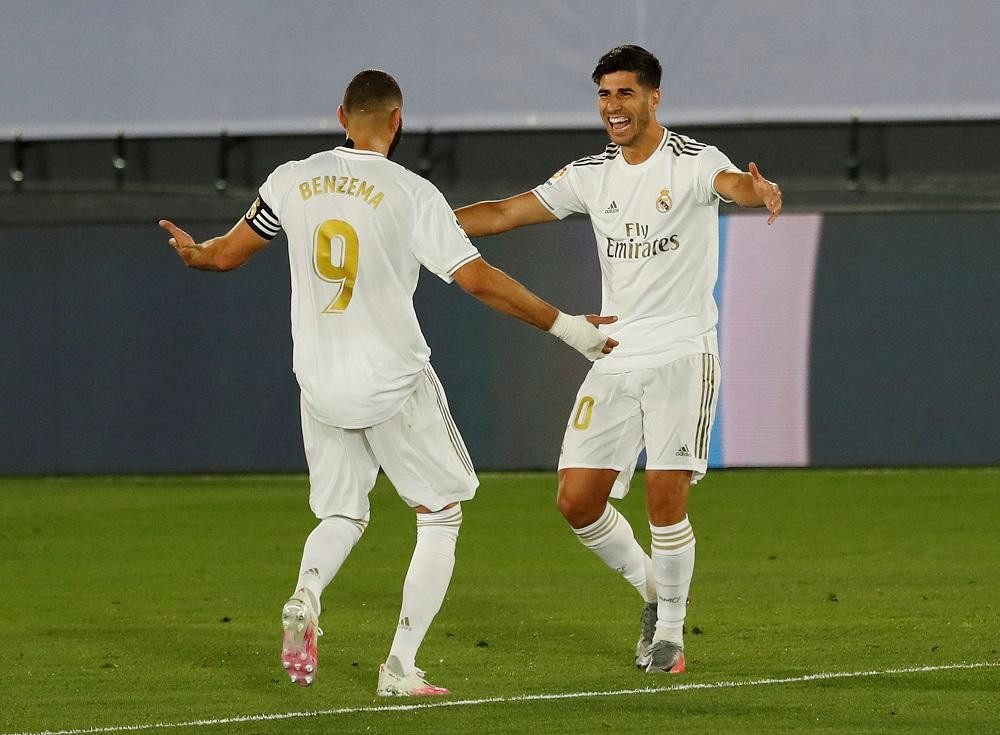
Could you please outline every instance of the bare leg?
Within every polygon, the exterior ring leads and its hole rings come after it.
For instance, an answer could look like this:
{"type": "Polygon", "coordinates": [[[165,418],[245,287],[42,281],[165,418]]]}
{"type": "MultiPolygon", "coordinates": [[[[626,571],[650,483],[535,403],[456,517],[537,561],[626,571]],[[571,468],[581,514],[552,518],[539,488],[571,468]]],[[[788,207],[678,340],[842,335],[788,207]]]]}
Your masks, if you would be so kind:
{"type": "Polygon", "coordinates": [[[612,569],[621,574],[633,585],[646,602],[655,601],[655,586],[650,559],[636,541],[631,527],[627,521],[608,501],[618,471],[609,469],[566,468],[560,471],[557,503],[560,511],[573,528],[580,541],[600,558],[612,569]]]}

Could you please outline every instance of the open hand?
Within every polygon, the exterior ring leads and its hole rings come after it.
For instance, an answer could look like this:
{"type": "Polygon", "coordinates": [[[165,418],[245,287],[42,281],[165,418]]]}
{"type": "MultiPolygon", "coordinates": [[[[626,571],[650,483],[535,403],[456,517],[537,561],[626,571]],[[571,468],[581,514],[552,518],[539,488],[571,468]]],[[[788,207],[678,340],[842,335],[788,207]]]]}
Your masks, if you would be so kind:
{"type": "Polygon", "coordinates": [[[770,213],[771,215],[768,220],[768,225],[772,224],[780,214],[782,209],[782,195],[780,189],[777,184],[766,179],[762,176],[754,162],[749,162],[749,172],[751,176],[754,190],[770,213]]]}

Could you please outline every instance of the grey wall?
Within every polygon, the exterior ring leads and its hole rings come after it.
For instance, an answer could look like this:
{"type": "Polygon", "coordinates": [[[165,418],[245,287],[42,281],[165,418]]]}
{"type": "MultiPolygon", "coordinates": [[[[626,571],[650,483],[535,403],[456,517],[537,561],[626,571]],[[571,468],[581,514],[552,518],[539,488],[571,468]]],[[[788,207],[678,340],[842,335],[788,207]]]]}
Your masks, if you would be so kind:
{"type": "MultiPolygon", "coordinates": [[[[298,419],[298,392],[291,370],[288,264],[283,235],[239,271],[219,275],[185,270],[155,225],[145,226],[0,228],[0,312],[8,316],[0,325],[0,473],[200,472],[302,470],[304,465],[298,419]]],[[[483,467],[547,467],[555,463],[562,423],[588,364],[569,348],[523,324],[496,315],[460,291],[423,274],[416,302],[437,368],[474,459],[483,467]]],[[[588,222],[579,219],[559,229],[559,242],[578,242],[576,248],[546,241],[552,231],[542,227],[520,239],[516,248],[499,241],[482,248],[487,257],[560,306],[571,311],[599,311],[599,283],[588,222]]],[[[195,235],[208,236],[231,226],[229,221],[184,223],[195,235]]]]}
{"type": "Polygon", "coordinates": [[[299,467],[301,460],[298,423],[291,409],[298,391],[288,368],[287,265],[280,249],[262,254],[254,265],[222,279],[185,271],[154,227],[29,228],[0,231],[3,264],[0,307],[8,317],[0,330],[0,472],[167,472],[299,467]]]}
{"type": "MultiPolygon", "coordinates": [[[[212,274],[185,270],[153,223],[147,226],[59,226],[0,228],[0,411],[0,473],[266,471],[304,468],[297,414],[297,390],[290,368],[287,259],[282,237],[236,273],[212,274]]],[[[815,465],[911,465],[1000,464],[1000,318],[1000,292],[993,281],[1000,270],[1000,214],[996,213],[826,215],[816,277],[810,384],[811,462],[815,465]]],[[[565,419],[587,364],[572,351],[546,335],[489,311],[453,287],[425,275],[417,291],[417,308],[458,424],[480,469],[552,468],[555,464],[565,419]]],[[[586,220],[575,219],[479,242],[485,256],[564,309],[578,313],[599,309],[599,283],[590,227],[586,220]]],[[[231,220],[185,222],[196,236],[213,235],[231,220]]]]}
{"type": "Polygon", "coordinates": [[[589,76],[599,55],[627,41],[644,45],[660,56],[665,68],[663,109],[677,124],[787,120],[910,119],[1000,116],[1000,56],[995,52],[1000,5],[990,0],[878,2],[866,0],[625,0],[612,4],[595,0],[514,0],[502,3],[455,0],[342,2],[239,0],[92,0],[83,4],[57,0],[0,0],[0,138],[20,128],[26,138],[112,136],[121,128],[127,135],[314,132],[338,128],[334,112],[347,82],[359,69],[372,66],[396,73],[406,94],[406,120],[411,129],[433,128],[438,130],[590,126],[596,99],[589,76]]]}
{"type": "Polygon", "coordinates": [[[827,215],[824,219],[814,298],[810,390],[811,462],[820,466],[1000,464],[1000,289],[997,285],[1000,263],[1000,214],[875,214],[866,216],[827,215]]]}

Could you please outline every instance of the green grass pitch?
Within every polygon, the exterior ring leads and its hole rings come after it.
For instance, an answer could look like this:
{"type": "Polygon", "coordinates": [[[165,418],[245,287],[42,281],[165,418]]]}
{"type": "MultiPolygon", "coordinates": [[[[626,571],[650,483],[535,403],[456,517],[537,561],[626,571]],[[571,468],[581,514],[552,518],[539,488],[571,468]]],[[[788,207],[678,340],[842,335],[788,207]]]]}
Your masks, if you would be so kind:
{"type": "MultiPolygon", "coordinates": [[[[452,589],[417,659],[433,681],[452,688],[454,701],[745,681],[749,686],[469,704],[407,711],[371,711],[374,706],[413,702],[375,698],[376,669],[390,646],[414,533],[413,516],[382,479],[374,492],[371,526],[325,595],[318,683],[306,690],[291,686],[279,665],[280,608],[294,583],[302,542],[313,525],[304,477],[232,477],[0,479],[0,735],[230,719],[242,716],[358,708],[363,711],[265,721],[234,721],[139,730],[152,733],[553,733],[654,732],[993,733],[1000,731],[1000,668],[994,666],[766,684],[760,680],[965,663],[1000,663],[1000,473],[994,470],[842,471],[714,471],[692,494],[691,515],[698,542],[686,641],[689,674],[652,677],[631,667],[641,602],[633,589],[577,543],[554,507],[554,474],[484,474],[478,499],[466,504],[452,589]]],[[[619,505],[645,546],[649,536],[640,477],[629,497],[619,505]]]]}

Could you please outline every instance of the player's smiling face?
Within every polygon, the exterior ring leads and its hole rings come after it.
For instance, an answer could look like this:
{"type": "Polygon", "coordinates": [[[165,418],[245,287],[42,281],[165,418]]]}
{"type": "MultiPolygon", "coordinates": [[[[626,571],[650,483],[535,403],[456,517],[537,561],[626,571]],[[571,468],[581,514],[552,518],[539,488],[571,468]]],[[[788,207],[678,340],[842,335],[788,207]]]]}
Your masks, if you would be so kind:
{"type": "Polygon", "coordinates": [[[659,102],[659,90],[649,89],[641,85],[635,72],[619,71],[603,75],[599,82],[598,94],[599,110],[606,129],[612,141],[624,147],[629,146],[645,133],[651,124],[655,124],[655,112],[659,102]]]}

